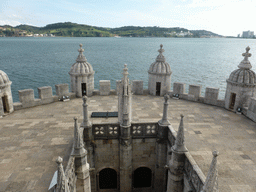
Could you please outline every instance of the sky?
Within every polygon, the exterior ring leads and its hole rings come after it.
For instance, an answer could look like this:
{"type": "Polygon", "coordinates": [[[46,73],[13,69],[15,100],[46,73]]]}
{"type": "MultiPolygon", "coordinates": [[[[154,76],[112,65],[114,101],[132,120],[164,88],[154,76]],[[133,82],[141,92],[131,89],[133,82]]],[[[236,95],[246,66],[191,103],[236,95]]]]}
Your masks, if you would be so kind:
{"type": "Polygon", "coordinates": [[[63,22],[70,22],[101,27],[112,27],[110,28],[125,26],[148,26],[171,27],[178,27],[185,28],[189,30],[207,30],[225,36],[236,36],[244,31],[256,31],[256,0],[85,0],[87,1],[79,0],[0,0],[0,25],[8,24],[14,26],[25,24],[41,27],[54,23],[63,22]]]}

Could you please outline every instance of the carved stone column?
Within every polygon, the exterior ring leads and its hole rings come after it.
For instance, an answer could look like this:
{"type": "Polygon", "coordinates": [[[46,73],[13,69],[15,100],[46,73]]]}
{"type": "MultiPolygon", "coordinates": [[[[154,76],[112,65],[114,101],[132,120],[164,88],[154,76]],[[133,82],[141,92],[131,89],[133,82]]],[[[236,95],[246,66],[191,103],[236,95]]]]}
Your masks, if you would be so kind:
{"type": "Polygon", "coordinates": [[[120,170],[120,192],[128,192],[132,191],[132,148],[131,127],[131,87],[129,83],[128,74],[128,70],[127,65],[124,65],[123,79],[122,80],[118,95],[119,97],[119,109],[118,113],[120,116],[120,170]]]}
{"type": "Polygon", "coordinates": [[[166,182],[165,172],[165,168],[164,168],[167,162],[166,163],[167,155],[167,143],[168,127],[170,124],[170,122],[168,120],[168,102],[169,96],[166,94],[164,97],[165,101],[164,102],[163,114],[162,119],[158,122],[158,126],[156,148],[156,158],[155,171],[154,186],[156,187],[155,191],[160,192],[164,191],[165,190],[166,182]]]}

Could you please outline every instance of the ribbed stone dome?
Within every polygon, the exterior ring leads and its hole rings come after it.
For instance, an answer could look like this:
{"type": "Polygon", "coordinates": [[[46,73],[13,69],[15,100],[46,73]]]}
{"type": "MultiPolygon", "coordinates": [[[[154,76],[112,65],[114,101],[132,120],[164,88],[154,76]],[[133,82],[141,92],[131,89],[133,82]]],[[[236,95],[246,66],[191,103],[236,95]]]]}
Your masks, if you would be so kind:
{"type": "Polygon", "coordinates": [[[166,61],[165,58],[162,53],[164,52],[164,49],[162,49],[163,45],[161,43],[160,47],[159,51],[158,49],[159,55],[157,57],[155,62],[151,64],[150,68],[149,69],[148,73],[159,74],[171,74],[172,72],[170,66],[166,61]]]}
{"type": "Polygon", "coordinates": [[[255,74],[252,70],[246,69],[238,69],[234,71],[230,74],[228,81],[236,83],[249,84],[255,84],[255,74]]]}
{"type": "Polygon", "coordinates": [[[253,68],[252,67],[249,60],[248,59],[251,55],[249,52],[250,48],[248,46],[246,49],[246,53],[244,53],[241,55],[245,57],[244,58],[240,63],[238,66],[239,69],[234,70],[230,75],[228,80],[227,78],[227,82],[235,83],[238,84],[255,85],[255,83],[256,73],[249,69],[253,68]]]}
{"type": "Polygon", "coordinates": [[[79,75],[80,74],[89,74],[94,72],[92,67],[90,63],[88,63],[84,55],[83,56],[84,49],[82,49],[82,44],[80,44],[80,49],[78,49],[79,54],[76,60],[76,63],[73,64],[70,70],[69,74],[79,75]]]}
{"type": "Polygon", "coordinates": [[[4,86],[10,82],[10,81],[6,73],[1,70],[0,71],[0,86],[4,86]]]}

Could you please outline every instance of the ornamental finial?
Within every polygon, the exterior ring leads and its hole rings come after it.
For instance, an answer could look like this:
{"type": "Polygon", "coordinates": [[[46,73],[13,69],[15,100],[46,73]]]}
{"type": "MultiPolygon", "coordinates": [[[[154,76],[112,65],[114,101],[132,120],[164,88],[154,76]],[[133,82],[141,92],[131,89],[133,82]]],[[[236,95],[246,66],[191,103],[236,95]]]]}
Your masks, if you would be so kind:
{"type": "Polygon", "coordinates": [[[158,51],[161,55],[164,51],[163,46],[163,45],[161,43],[160,48],[158,51]]]}
{"type": "Polygon", "coordinates": [[[160,47],[159,51],[158,49],[159,54],[156,59],[156,62],[165,62],[165,58],[162,53],[166,50],[163,49],[163,45],[161,43],[160,47]]]}
{"type": "Polygon", "coordinates": [[[63,160],[59,155],[56,160],[57,165],[58,164],[60,164],[64,161],[63,160]]]}
{"type": "Polygon", "coordinates": [[[250,53],[249,52],[250,48],[248,45],[246,48],[246,52],[241,55],[245,58],[240,62],[241,63],[237,66],[241,69],[251,69],[252,67],[249,60],[248,61],[249,56],[250,58],[252,54],[250,53]]]}
{"type": "Polygon", "coordinates": [[[83,98],[83,103],[86,104],[87,98],[88,100],[87,96],[83,96],[82,100],[83,98]]]}
{"type": "Polygon", "coordinates": [[[78,49],[78,51],[81,55],[82,52],[84,52],[84,48],[83,50],[82,47],[84,45],[80,44],[79,43],[80,49],[78,49]]]}
{"type": "Polygon", "coordinates": [[[170,97],[168,94],[166,94],[164,95],[165,103],[167,103],[170,97]]]}
{"type": "Polygon", "coordinates": [[[244,56],[244,60],[248,60],[248,57],[251,57],[251,53],[249,53],[250,47],[248,45],[246,48],[246,53],[243,53],[242,56],[244,56]]]}
{"type": "Polygon", "coordinates": [[[84,49],[82,47],[83,45],[81,43],[79,44],[80,48],[78,50],[79,54],[76,61],[79,62],[86,62],[87,61],[84,55],[83,56],[84,49]]]}

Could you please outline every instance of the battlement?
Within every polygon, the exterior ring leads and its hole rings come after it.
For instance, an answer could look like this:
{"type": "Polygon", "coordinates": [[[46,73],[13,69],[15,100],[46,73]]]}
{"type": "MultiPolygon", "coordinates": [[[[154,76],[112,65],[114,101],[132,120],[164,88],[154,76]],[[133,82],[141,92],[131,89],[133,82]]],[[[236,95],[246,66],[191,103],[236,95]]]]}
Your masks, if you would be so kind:
{"type": "Polygon", "coordinates": [[[219,88],[206,87],[205,96],[206,97],[202,97],[201,94],[201,85],[189,85],[189,92],[187,93],[185,93],[185,88],[186,84],[184,83],[175,82],[173,85],[173,91],[170,91],[169,94],[170,96],[177,95],[176,98],[184,99],[185,100],[194,101],[202,103],[216,106],[220,107],[224,107],[225,105],[225,100],[222,100],[218,99],[219,92],[219,88]]]}
{"type": "MultiPolygon", "coordinates": [[[[19,98],[20,102],[16,102],[13,104],[14,110],[18,110],[22,109],[41,105],[48,104],[61,100],[62,96],[69,96],[70,100],[76,98],[75,93],[69,92],[69,84],[59,84],[55,85],[56,95],[52,95],[52,87],[50,86],[38,87],[38,99],[35,97],[33,89],[27,89],[18,91],[19,93],[19,98]]],[[[225,100],[221,99],[218,99],[219,95],[219,88],[206,87],[204,98],[201,94],[202,90],[202,85],[188,85],[188,93],[185,92],[186,85],[185,83],[175,82],[173,85],[173,89],[168,92],[169,96],[174,99],[181,99],[196,102],[202,103],[215,106],[225,108],[225,100]]],[[[122,80],[116,80],[116,89],[111,89],[111,84],[110,80],[99,80],[100,90],[94,89],[92,95],[99,95],[104,96],[113,95],[117,95],[121,81],[122,80]]],[[[254,109],[256,105],[256,98],[253,97],[249,99],[249,107],[243,107],[242,112],[244,115],[256,122],[256,110],[254,109]]],[[[145,95],[149,94],[148,89],[143,89],[143,80],[134,80],[131,82],[132,92],[135,95],[145,95]]]]}
{"type": "MultiPolygon", "coordinates": [[[[19,93],[19,98],[20,102],[14,102],[14,110],[17,110],[36,106],[41,105],[47,104],[59,101],[63,96],[69,96],[71,100],[76,97],[75,93],[69,92],[69,84],[59,84],[55,85],[56,95],[52,95],[52,87],[46,86],[38,88],[38,99],[35,97],[33,89],[27,89],[18,91],[19,93]]],[[[168,93],[171,97],[178,94],[177,98],[181,99],[203,103],[221,107],[224,107],[225,100],[218,100],[219,89],[217,88],[207,87],[205,93],[205,97],[201,97],[201,85],[189,85],[189,92],[185,94],[185,88],[186,84],[177,82],[173,83],[173,91],[169,91],[168,93]]],[[[99,95],[103,96],[112,95],[117,95],[119,89],[119,85],[122,80],[116,80],[116,89],[111,89],[111,84],[110,80],[100,80],[99,83],[100,90],[94,89],[92,95],[99,95]]],[[[135,95],[145,95],[149,94],[148,89],[143,89],[143,80],[133,80],[131,84],[132,86],[132,93],[135,95]]]]}
{"type": "Polygon", "coordinates": [[[55,85],[56,93],[56,95],[52,95],[52,87],[48,86],[46,86],[38,88],[38,100],[34,95],[34,90],[32,89],[19,90],[19,98],[20,102],[16,102],[13,104],[14,108],[14,110],[17,110],[32,107],[55,102],[59,101],[62,97],[63,96],[69,96],[70,100],[71,99],[75,98],[75,94],[69,92],[69,85],[67,84],[57,84],[59,85],[55,85]]]}

